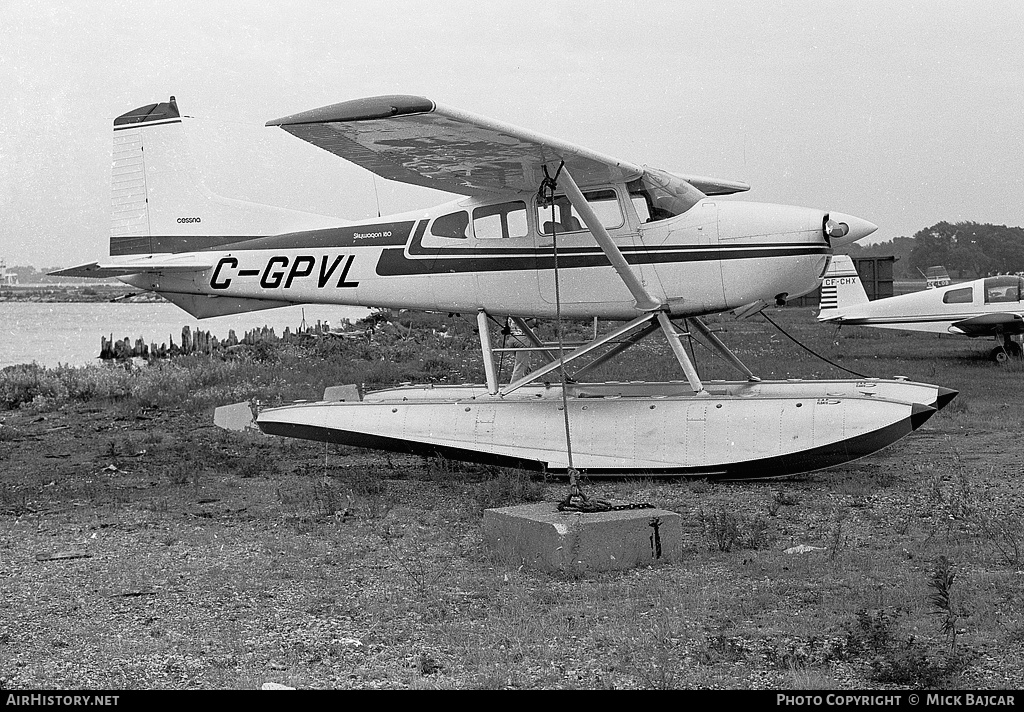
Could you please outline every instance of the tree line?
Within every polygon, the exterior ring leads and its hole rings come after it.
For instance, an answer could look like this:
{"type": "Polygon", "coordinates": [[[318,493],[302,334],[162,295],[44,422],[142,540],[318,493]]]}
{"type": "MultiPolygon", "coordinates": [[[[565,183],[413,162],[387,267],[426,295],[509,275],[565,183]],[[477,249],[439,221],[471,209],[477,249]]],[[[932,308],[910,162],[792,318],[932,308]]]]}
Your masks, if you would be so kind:
{"type": "Polygon", "coordinates": [[[953,279],[969,279],[997,274],[1024,272],[1024,228],[971,222],[948,223],[944,221],[918,231],[913,237],[896,237],[889,241],[863,246],[854,243],[839,250],[855,258],[866,257],[895,256],[894,276],[898,278],[920,278],[929,266],[944,265],[953,279]]]}

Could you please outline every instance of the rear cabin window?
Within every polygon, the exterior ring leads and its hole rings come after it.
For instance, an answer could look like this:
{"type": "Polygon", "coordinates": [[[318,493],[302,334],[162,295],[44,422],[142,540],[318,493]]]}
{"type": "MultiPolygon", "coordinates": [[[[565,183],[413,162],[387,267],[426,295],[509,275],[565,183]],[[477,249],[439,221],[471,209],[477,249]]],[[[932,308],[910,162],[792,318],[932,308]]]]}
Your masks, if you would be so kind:
{"type": "MultiPolygon", "coordinates": [[[[551,205],[538,205],[538,224],[543,234],[572,232],[586,230],[586,226],[565,195],[556,194],[554,198],[555,215],[553,219],[551,205]]],[[[583,195],[605,229],[614,229],[622,226],[624,222],[616,193],[612,188],[584,192],[583,195]]]]}
{"type": "Polygon", "coordinates": [[[493,239],[526,237],[529,233],[526,202],[521,201],[513,201],[494,205],[483,206],[473,210],[473,222],[474,232],[477,239],[493,239]]]}
{"type": "Polygon", "coordinates": [[[463,211],[453,213],[441,216],[435,219],[430,230],[430,234],[438,237],[464,239],[468,237],[467,229],[469,222],[468,213],[463,211]]]}
{"type": "Polygon", "coordinates": [[[943,295],[943,302],[948,304],[973,303],[973,288],[969,287],[950,290],[943,295]]]}

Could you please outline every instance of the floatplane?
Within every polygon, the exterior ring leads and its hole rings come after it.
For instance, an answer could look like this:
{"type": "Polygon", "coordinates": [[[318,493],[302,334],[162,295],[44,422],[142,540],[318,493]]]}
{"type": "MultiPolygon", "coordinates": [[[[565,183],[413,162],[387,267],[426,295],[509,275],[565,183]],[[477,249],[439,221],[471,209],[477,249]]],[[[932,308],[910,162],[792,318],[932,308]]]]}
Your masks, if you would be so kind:
{"type": "Polygon", "coordinates": [[[458,198],[437,207],[358,222],[217,197],[196,176],[175,98],[128,112],[114,120],[113,207],[110,259],[59,271],[64,276],[116,277],[135,287],[156,292],[198,318],[308,302],[476,315],[487,382],[475,385],[406,385],[363,394],[356,399],[304,402],[261,410],[255,422],[267,434],[591,476],[631,473],[736,478],[779,477],[838,465],[875,452],[915,430],[956,394],[953,390],[903,379],[761,380],[700,318],[729,310],[745,316],[817,289],[835,247],[863,238],[877,227],[864,219],[829,210],[719,199],[749,189],[744,182],[677,173],[623,161],[567,142],[415,96],[394,95],[352,100],[280,118],[267,123],[385,178],[456,194],[458,198]],[[678,379],[659,382],[584,382],[585,373],[658,332],[665,338],[680,368],[678,379]],[[523,349],[545,356],[544,364],[499,383],[490,321],[497,316],[509,319],[525,338],[523,349]],[[596,319],[614,322],[615,327],[571,348],[542,341],[527,319],[596,319]],[[738,372],[735,381],[702,380],[680,339],[681,332],[699,338],[738,372]]]}

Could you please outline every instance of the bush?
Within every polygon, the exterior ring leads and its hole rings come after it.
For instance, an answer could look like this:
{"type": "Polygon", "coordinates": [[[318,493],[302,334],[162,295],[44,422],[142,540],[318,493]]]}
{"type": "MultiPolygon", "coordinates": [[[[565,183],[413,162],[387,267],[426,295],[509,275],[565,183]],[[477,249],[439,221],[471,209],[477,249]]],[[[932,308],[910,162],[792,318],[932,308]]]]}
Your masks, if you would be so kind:
{"type": "Polygon", "coordinates": [[[56,393],[57,383],[47,373],[45,369],[34,363],[32,364],[8,367],[0,371],[0,405],[7,410],[15,409],[31,402],[40,396],[47,397],[53,397],[56,393]]]}
{"type": "Polygon", "coordinates": [[[922,640],[912,635],[904,636],[899,634],[896,615],[892,612],[883,610],[874,611],[862,610],[857,614],[856,624],[849,627],[847,635],[847,649],[851,654],[866,657],[871,669],[871,679],[876,682],[925,688],[939,688],[948,684],[951,678],[963,670],[966,661],[963,656],[934,651],[922,640]]]}

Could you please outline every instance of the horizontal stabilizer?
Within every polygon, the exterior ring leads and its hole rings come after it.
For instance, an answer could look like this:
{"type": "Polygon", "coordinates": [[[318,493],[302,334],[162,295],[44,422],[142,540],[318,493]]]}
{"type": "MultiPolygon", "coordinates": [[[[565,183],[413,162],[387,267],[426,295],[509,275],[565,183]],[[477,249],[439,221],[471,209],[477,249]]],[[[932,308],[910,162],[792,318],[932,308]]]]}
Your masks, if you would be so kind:
{"type": "Polygon", "coordinates": [[[118,263],[102,264],[94,262],[47,273],[51,276],[96,278],[117,277],[143,273],[189,272],[200,271],[212,268],[215,263],[205,260],[201,261],[193,259],[186,261],[179,260],[175,261],[157,258],[148,258],[125,263],[118,263]]]}
{"type": "Polygon", "coordinates": [[[190,294],[167,292],[157,292],[162,296],[197,319],[236,314],[288,306],[294,306],[294,302],[234,297],[190,294]]]}

